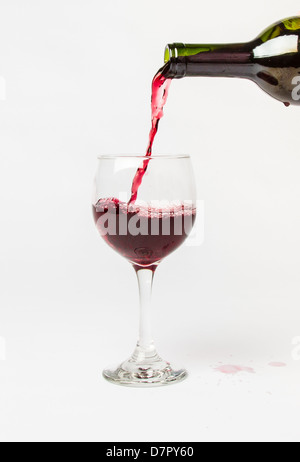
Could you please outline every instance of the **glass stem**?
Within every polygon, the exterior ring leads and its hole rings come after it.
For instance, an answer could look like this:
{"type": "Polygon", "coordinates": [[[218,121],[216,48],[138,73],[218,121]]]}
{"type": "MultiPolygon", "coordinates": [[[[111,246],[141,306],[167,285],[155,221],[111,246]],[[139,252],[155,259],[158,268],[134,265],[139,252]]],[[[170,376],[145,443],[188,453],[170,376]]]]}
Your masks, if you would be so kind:
{"type": "Polygon", "coordinates": [[[139,338],[138,345],[141,349],[145,351],[149,351],[154,349],[154,345],[152,337],[151,314],[151,302],[153,279],[156,266],[149,268],[143,268],[135,267],[136,272],[138,280],[140,300],[140,315],[139,334],[139,338]]]}

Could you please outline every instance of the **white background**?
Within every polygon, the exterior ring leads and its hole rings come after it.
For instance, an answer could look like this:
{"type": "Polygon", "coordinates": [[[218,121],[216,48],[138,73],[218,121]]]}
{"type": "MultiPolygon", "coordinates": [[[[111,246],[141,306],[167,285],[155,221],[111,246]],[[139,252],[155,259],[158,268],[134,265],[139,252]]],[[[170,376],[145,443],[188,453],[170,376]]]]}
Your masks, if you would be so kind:
{"type": "Polygon", "coordinates": [[[150,86],[153,75],[163,63],[164,46],[171,42],[225,42],[248,41],[277,20],[300,13],[298,0],[253,0],[247,3],[236,0],[208,2],[197,0],[110,0],[0,0],[0,74],[6,81],[6,101],[0,101],[0,335],[6,340],[6,361],[0,361],[0,440],[10,441],[300,441],[299,416],[300,362],[292,360],[292,339],[300,334],[300,194],[299,107],[287,108],[269,97],[251,82],[226,79],[186,79],[174,81],[154,149],[156,153],[187,153],[192,156],[198,187],[198,198],[205,201],[205,243],[200,247],[183,247],[161,264],[156,275],[154,295],[154,330],[160,354],[185,365],[191,371],[188,380],[175,386],[146,390],[115,387],[101,379],[101,370],[108,364],[123,360],[132,352],[137,336],[138,295],[134,273],[127,262],[104,245],[93,226],[90,206],[92,182],[98,154],[144,153],[150,124],[150,86]],[[213,369],[222,363],[254,367],[256,374],[222,375],[213,369]],[[271,361],[284,361],[288,366],[278,370],[267,365],[271,361]]]}

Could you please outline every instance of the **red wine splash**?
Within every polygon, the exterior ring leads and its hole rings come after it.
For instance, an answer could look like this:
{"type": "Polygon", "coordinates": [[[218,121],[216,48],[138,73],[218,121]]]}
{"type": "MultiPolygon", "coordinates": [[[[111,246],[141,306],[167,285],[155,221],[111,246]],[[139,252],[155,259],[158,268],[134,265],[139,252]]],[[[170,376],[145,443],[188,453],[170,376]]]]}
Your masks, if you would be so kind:
{"type": "Polygon", "coordinates": [[[163,116],[163,109],[166,103],[168,97],[168,93],[171,82],[170,78],[165,77],[165,71],[169,68],[169,64],[160,69],[153,79],[152,84],[151,113],[151,128],[149,136],[149,142],[147,147],[146,156],[150,158],[144,160],[141,167],[138,169],[132,182],[131,195],[129,202],[129,204],[134,203],[137,198],[138,190],[141,184],[149,163],[152,152],[153,143],[158,130],[159,121],[163,116]]]}

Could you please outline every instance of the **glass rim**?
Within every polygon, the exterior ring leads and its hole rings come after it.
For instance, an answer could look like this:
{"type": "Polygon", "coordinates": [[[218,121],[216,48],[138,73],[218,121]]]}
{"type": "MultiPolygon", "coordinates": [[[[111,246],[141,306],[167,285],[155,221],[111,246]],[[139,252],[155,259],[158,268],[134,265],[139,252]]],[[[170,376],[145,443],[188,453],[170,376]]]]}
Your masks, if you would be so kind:
{"type": "Polygon", "coordinates": [[[147,160],[168,159],[191,159],[190,155],[180,154],[179,154],[171,155],[173,154],[155,155],[148,156],[144,155],[133,155],[135,154],[130,155],[124,154],[126,155],[101,155],[97,156],[98,161],[99,160],[104,160],[125,159],[143,159],[147,160]]]}

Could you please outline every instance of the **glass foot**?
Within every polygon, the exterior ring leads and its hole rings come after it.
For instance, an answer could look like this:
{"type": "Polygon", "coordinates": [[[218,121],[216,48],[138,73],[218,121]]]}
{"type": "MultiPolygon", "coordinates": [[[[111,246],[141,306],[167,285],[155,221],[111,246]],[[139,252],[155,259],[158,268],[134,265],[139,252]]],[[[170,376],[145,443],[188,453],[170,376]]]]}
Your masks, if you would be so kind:
{"type": "Polygon", "coordinates": [[[188,372],[184,369],[173,369],[169,363],[161,359],[157,353],[154,347],[146,350],[142,348],[138,345],[130,359],[124,362],[118,367],[114,369],[108,369],[103,371],[104,378],[113,383],[126,386],[139,387],[150,387],[167,385],[181,381],[186,378],[188,372]]]}

